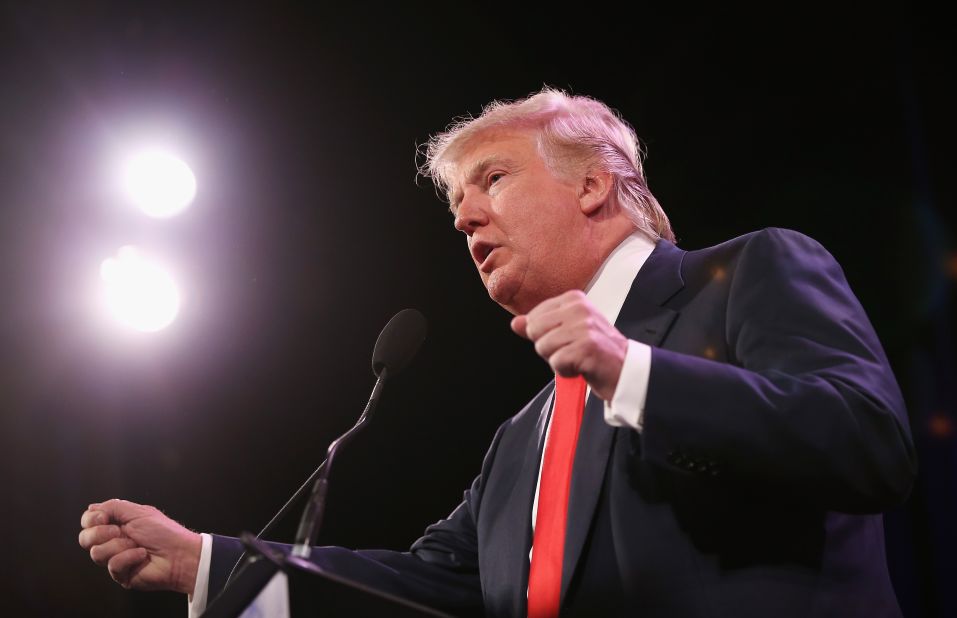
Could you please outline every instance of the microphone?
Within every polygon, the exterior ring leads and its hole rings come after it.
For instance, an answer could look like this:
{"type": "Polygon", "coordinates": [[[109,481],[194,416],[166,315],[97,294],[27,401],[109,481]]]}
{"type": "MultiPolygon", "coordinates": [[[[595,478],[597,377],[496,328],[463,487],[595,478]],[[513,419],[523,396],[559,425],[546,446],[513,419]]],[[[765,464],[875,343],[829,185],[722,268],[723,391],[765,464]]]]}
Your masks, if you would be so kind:
{"type": "Polygon", "coordinates": [[[415,355],[426,337],[427,325],[424,316],[418,311],[414,309],[404,309],[396,314],[381,331],[374,347],[372,365],[374,374],[379,378],[386,369],[391,376],[395,376],[404,369],[415,355]]]}
{"type": "MultiPolygon", "coordinates": [[[[307,557],[318,532],[325,506],[325,497],[328,487],[328,478],[334,456],[339,446],[350,440],[366,423],[376,408],[386,378],[397,375],[408,366],[426,338],[428,322],[418,310],[407,308],[394,315],[379,334],[373,351],[372,368],[377,378],[368,403],[354,426],[330,444],[327,450],[327,457],[286,503],[256,536],[257,540],[268,534],[305,492],[306,488],[313,484],[313,490],[297,530],[293,555],[307,557]]],[[[245,550],[232,567],[223,593],[239,567],[248,556],[245,550]]]]}
{"type": "Polygon", "coordinates": [[[366,407],[356,424],[349,430],[330,444],[327,451],[326,463],[315,482],[312,493],[301,518],[292,555],[308,559],[322,521],[325,507],[329,473],[336,453],[339,447],[349,441],[363,428],[377,406],[386,377],[400,373],[407,366],[425,339],[426,322],[421,313],[413,309],[405,309],[396,314],[381,331],[374,348],[372,367],[377,379],[366,407]]]}

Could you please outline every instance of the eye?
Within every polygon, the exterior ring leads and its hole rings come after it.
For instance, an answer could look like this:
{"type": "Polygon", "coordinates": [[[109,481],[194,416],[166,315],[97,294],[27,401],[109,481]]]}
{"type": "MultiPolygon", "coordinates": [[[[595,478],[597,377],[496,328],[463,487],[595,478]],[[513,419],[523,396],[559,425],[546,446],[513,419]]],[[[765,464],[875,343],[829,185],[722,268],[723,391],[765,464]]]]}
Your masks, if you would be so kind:
{"type": "Polygon", "coordinates": [[[494,172],[488,175],[487,182],[489,186],[494,184],[506,175],[504,172],[494,172]]]}

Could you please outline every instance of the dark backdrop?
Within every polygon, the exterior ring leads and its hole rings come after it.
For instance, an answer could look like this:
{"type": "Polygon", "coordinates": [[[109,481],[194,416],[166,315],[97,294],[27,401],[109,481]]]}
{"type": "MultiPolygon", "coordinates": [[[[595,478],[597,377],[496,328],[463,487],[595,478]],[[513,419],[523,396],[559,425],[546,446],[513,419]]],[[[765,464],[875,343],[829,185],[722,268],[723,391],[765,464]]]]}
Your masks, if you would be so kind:
{"type": "Polygon", "coordinates": [[[547,366],[508,327],[508,315],[488,300],[450,216],[415,170],[415,149],[456,115],[478,112],[492,98],[519,98],[547,84],[600,98],[623,113],[647,144],[649,183],[673,221],[681,246],[697,249],[764,226],[792,227],[819,239],[835,254],[871,317],[906,393],[921,458],[921,476],[909,504],[887,516],[890,562],[899,597],[908,617],[954,615],[957,436],[952,302],[955,277],[953,42],[945,19],[898,7],[894,13],[798,7],[739,13],[631,3],[626,10],[593,3],[559,10],[554,3],[534,9],[475,2],[390,9],[374,4],[272,4],[259,8],[168,2],[0,3],[0,504],[4,559],[0,606],[6,616],[181,616],[187,603],[179,595],[124,592],[76,544],[80,514],[89,502],[116,496],[154,504],[194,529],[230,533],[261,527],[322,458],[324,447],[359,414],[373,382],[369,359],[376,335],[393,312],[412,305],[430,318],[429,340],[406,374],[388,388],[375,424],[338,463],[321,543],[402,549],[454,506],[475,473],[496,426],[521,406],[548,378],[547,366]],[[88,299],[101,260],[129,242],[161,254],[175,267],[186,299],[179,319],[169,329],[150,336],[118,333],[94,317],[88,299]],[[197,175],[199,190],[194,206],[181,217],[155,222],[125,208],[108,189],[111,153],[146,130],[176,141],[197,175]]]}

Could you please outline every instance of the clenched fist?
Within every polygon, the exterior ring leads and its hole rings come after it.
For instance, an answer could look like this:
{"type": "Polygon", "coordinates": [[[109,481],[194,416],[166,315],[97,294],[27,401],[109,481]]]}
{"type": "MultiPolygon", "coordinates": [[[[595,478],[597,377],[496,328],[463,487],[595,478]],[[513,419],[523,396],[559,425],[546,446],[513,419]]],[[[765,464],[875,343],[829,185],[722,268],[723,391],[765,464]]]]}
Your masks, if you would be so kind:
{"type": "Polygon", "coordinates": [[[201,536],[178,524],[154,507],[137,504],[123,500],[112,499],[102,503],[91,504],[81,517],[80,546],[89,551],[94,562],[101,566],[106,566],[112,578],[125,588],[144,590],[168,590],[191,594],[194,590],[202,545],[201,536]]]}
{"type": "Polygon", "coordinates": [[[536,351],[546,361],[557,374],[567,377],[582,375],[598,397],[605,401],[612,401],[628,349],[628,339],[605,319],[584,293],[578,290],[572,290],[542,302],[525,315],[516,316],[510,323],[514,332],[534,342],[536,351]]]}

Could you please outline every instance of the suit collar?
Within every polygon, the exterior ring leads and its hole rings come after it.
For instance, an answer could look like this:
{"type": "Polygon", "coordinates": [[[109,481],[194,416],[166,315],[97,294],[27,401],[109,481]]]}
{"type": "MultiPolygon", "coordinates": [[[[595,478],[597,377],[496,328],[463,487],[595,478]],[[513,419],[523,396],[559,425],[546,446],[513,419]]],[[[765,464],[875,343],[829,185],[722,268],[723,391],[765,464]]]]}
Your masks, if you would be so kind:
{"type": "Polygon", "coordinates": [[[626,303],[639,294],[655,305],[663,305],[673,296],[684,287],[684,282],[681,272],[682,261],[687,252],[679,248],[669,241],[661,239],[657,242],[654,250],[644,263],[635,280],[626,303]]]}
{"type": "Polygon", "coordinates": [[[681,265],[686,252],[678,248],[669,241],[659,240],[654,250],[640,270],[632,285],[615,325],[626,337],[653,346],[659,346],[664,339],[677,313],[664,305],[685,286],[681,271],[681,265]]]}

